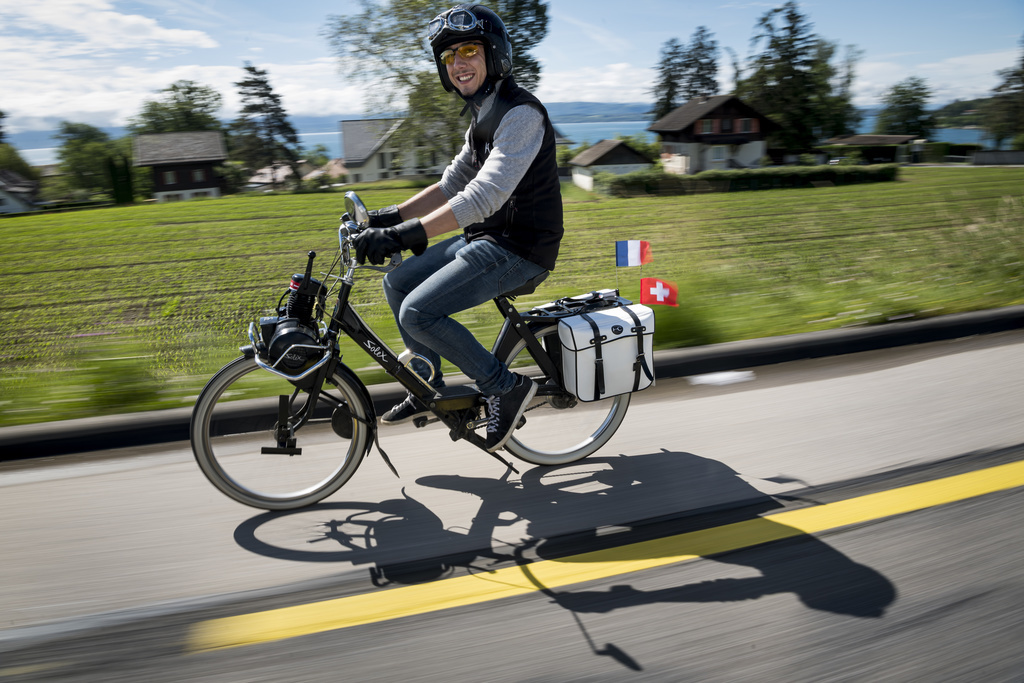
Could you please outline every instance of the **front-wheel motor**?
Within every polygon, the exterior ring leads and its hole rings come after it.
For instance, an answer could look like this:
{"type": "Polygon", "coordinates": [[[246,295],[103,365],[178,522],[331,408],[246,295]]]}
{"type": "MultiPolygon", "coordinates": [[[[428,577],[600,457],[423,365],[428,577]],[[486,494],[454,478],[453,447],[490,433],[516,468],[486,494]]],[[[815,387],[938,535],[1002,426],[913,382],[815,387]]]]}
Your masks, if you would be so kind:
{"type": "MultiPolygon", "coordinates": [[[[594,402],[580,402],[570,395],[562,393],[535,398],[525,415],[526,423],[514,432],[505,447],[513,455],[528,462],[541,465],[561,465],[577,461],[597,451],[612,437],[624,418],[630,401],[630,393],[594,402]]],[[[511,370],[531,377],[537,381],[544,379],[526,347],[525,341],[520,341],[502,360],[511,370]]],[[[556,324],[535,332],[542,345],[557,357],[559,343],[556,324]]]]}
{"type": "Polygon", "coordinates": [[[367,412],[357,381],[341,372],[335,374],[331,383],[325,383],[314,415],[292,435],[295,440],[293,447],[280,448],[278,425],[283,412],[290,421],[303,410],[308,396],[286,380],[261,369],[252,358],[242,357],[228,364],[209,381],[196,403],[191,424],[191,444],[199,467],[216,488],[238,502],[265,510],[285,510],[311,505],[336,492],[356,471],[365,453],[369,432],[367,412]]]}

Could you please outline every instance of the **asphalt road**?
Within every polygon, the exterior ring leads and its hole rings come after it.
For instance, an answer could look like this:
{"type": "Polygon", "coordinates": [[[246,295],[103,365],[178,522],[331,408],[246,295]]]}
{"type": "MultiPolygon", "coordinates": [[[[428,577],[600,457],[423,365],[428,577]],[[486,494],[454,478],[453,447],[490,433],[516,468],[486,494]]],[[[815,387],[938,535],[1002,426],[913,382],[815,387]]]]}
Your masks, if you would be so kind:
{"type": "Polygon", "coordinates": [[[403,477],[396,480],[378,458],[370,458],[349,485],[322,505],[290,514],[259,513],[220,496],[197,471],[185,442],[0,464],[0,545],[0,680],[481,680],[536,681],[605,680],[1021,680],[1024,676],[1024,590],[1020,537],[1021,489],[979,494],[909,513],[864,520],[694,560],[658,565],[557,586],[540,581],[523,595],[474,603],[382,620],[240,647],[187,654],[197,628],[213,619],[362,595],[394,595],[406,588],[444,593],[445,580],[471,575],[500,582],[505,569],[528,576],[531,564],[560,558],[702,530],[717,540],[736,524],[866,496],[1024,460],[1024,332],[1015,332],[756,368],[754,380],[717,387],[672,378],[635,397],[623,428],[601,453],[568,469],[529,469],[508,478],[499,464],[433,429],[395,428],[382,436],[403,477]]]}

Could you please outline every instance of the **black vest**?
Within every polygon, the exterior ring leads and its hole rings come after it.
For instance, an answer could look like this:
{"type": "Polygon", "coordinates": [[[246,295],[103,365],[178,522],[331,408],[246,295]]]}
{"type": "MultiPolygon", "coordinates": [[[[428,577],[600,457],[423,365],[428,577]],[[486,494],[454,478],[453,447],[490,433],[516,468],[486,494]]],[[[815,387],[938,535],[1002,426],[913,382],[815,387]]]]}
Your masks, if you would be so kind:
{"type": "Polygon", "coordinates": [[[525,175],[508,200],[497,212],[480,222],[464,228],[467,241],[483,239],[493,242],[514,253],[551,271],[554,267],[563,233],[562,206],[556,156],[555,132],[545,109],[538,99],[509,78],[501,83],[493,107],[484,121],[473,120],[470,129],[470,141],[474,167],[479,171],[491,151],[495,133],[501,121],[510,109],[516,106],[526,104],[537,108],[544,115],[544,138],[537,155],[525,175]]]}

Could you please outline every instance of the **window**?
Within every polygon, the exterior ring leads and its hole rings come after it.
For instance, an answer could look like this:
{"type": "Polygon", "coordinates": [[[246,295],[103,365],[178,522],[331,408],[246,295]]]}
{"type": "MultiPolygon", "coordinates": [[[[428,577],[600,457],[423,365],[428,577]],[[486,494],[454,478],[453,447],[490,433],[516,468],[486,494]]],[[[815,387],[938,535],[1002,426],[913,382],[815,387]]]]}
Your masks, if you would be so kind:
{"type": "Polygon", "coordinates": [[[722,145],[712,146],[712,161],[718,162],[725,161],[726,157],[726,146],[722,145]]]}
{"type": "Polygon", "coordinates": [[[177,183],[177,171],[163,171],[163,183],[166,185],[173,185],[177,183]]]}
{"type": "Polygon", "coordinates": [[[196,169],[192,171],[192,181],[197,183],[206,181],[206,173],[205,169],[196,169]]]}
{"type": "Polygon", "coordinates": [[[385,152],[381,152],[379,155],[379,166],[382,170],[387,168],[387,156],[385,152]]]}
{"type": "Polygon", "coordinates": [[[752,119],[748,118],[739,119],[739,132],[744,133],[748,133],[753,132],[752,119]]]}
{"type": "Polygon", "coordinates": [[[705,134],[709,134],[713,132],[713,121],[709,119],[705,119],[700,121],[700,133],[705,134]]]}
{"type": "Polygon", "coordinates": [[[733,120],[728,118],[720,120],[720,133],[731,133],[733,129],[733,120]]]}

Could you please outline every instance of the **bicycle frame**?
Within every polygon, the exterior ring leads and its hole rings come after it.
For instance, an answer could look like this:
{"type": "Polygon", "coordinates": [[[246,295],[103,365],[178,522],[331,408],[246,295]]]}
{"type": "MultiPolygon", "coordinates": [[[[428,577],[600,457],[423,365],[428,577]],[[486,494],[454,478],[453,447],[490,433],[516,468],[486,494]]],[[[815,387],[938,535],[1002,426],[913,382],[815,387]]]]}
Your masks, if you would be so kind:
{"type": "MultiPolygon", "coordinates": [[[[363,420],[387,463],[395,471],[379,443],[374,409],[366,387],[350,369],[342,363],[338,341],[342,333],[350,338],[394,379],[425,405],[449,429],[452,440],[463,439],[486,451],[484,439],[474,431],[487,422],[478,415],[485,398],[473,388],[460,386],[435,389],[410,368],[409,363],[391,349],[356,312],[349,301],[357,270],[368,269],[386,273],[401,265],[401,254],[396,254],[387,266],[360,265],[351,255],[350,239],[366,226],[365,208],[352,194],[353,203],[348,203],[350,192],[346,199],[351,213],[355,214],[362,224],[357,224],[347,212],[338,231],[342,275],[334,276],[339,287],[334,308],[326,325],[320,321],[321,334],[317,349],[324,351],[322,358],[299,374],[290,375],[269,364],[262,354],[254,322],[250,327],[251,345],[243,353],[251,353],[259,367],[290,381],[296,387],[291,397],[281,396],[276,430],[277,448],[263,447],[263,453],[298,455],[295,434],[313,415],[321,398],[332,404],[336,412],[343,407],[329,394],[321,391],[322,385],[339,371],[360,387],[369,420],[363,420]],[[309,396],[296,413],[291,412],[292,405],[303,389],[309,396]]],[[[617,290],[604,290],[571,299],[562,299],[522,315],[511,302],[516,296],[532,290],[534,284],[492,299],[505,320],[495,339],[491,353],[506,359],[521,342],[543,374],[537,393],[562,407],[574,405],[576,399],[565,391],[560,367],[544,347],[535,332],[553,325],[562,317],[576,314],[590,306],[604,306],[626,301],[619,298],[617,290]]],[[[349,411],[341,410],[342,418],[331,423],[340,434],[352,424],[344,418],[353,417],[349,411]]],[[[305,277],[310,279],[315,253],[310,251],[305,277]]],[[[496,453],[488,453],[514,471],[512,464],[496,453]]],[[[298,346],[312,348],[309,344],[290,347],[283,356],[298,346]]]]}
{"type": "MultiPolygon", "coordinates": [[[[484,440],[473,431],[486,422],[477,418],[484,399],[479,392],[467,387],[450,387],[439,392],[425,381],[384,342],[351,306],[349,299],[355,283],[355,271],[368,268],[380,272],[388,272],[402,262],[398,254],[387,267],[361,266],[351,258],[348,239],[360,229],[353,221],[343,221],[339,231],[339,243],[344,274],[338,278],[339,287],[334,309],[322,337],[323,358],[300,374],[290,375],[277,369],[259,357],[255,324],[249,326],[254,358],[259,366],[296,384],[310,377],[309,399],[295,415],[289,415],[290,400],[281,396],[277,434],[278,448],[264,448],[264,452],[294,455],[302,452],[296,447],[295,432],[311,418],[323,394],[320,389],[324,382],[336,372],[341,361],[338,339],[343,334],[351,339],[392,377],[431,410],[434,415],[449,428],[452,440],[464,439],[485,450],[484,440]]],[[[542,321],[522,316],[512,304],[507,294],[493,299],[506,321],[499,332],[493,348],[494,352],[515,346],[523,339],[535,361],[547,377],[554,380],[554,386],[549,382],[537,392],[542,396],[560,392],[561,372],[545,351],[532,330],[542,321]]],[[[369,416],[374,414],[368,391],[364,391],[369,416]]],[[[512,464],[496,453],[488,453],[514,470],[512,464]]],[[[369,425],[376,441],[376,421],[369,425]]],[[[316,255],[310,252],[309,270],[316,255]]],[[[553,321],[549,318],[542,323],[550,325],[553,321]]]]}

